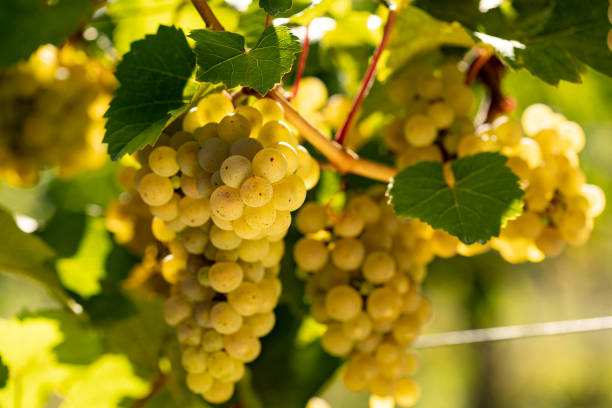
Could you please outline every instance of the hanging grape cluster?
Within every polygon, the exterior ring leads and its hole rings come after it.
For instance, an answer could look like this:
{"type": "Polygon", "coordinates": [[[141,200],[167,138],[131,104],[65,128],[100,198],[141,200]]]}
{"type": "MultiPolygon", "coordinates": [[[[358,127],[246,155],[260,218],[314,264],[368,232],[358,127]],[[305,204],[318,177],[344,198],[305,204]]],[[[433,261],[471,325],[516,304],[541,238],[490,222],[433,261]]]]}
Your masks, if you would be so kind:
{"type": "Polygon", "coordinates": [[[310,201],[297,214],[295,225],[305,236],[295,243],[293,255],[298,267],[307,273],[307,294],[311,302],[311,313],[314,319],[328,326],[321,340],[324,349],[332,355],[347,358],[348,362],[343,378],[346,387],[355,392],[367,390],[374,396],[393,397],[398,405],[406,407],[414,405],[420,396],[420,387],[411,377],[419,367],[417,357],[407,349],[418,335],[421,326],[431,318],[431,304],[422,296],[420,285],[425,276],[425,266],[434,256],[432,249],[422,237],[423,230],[429,228],[417,220],[399,219],[387,203],[380,188],[374,188],[366,194],[360,194],[350,198],[344,210],[338,214],[329,213],[325,206],[310,201]]]}
{"type": "Polygon", "coordinates": [[[97,61],[88,57],[85,53],[67,45],[59,49],[49,45],[40,48],[29,59],[6,71],[0,72],[0,166],[0,176],[12,185],[19,186],[33,185],[37,182],[40,170],[54,167],[62,177],[70,177],[79,172],[99,167],[105,161],[106,149],[102,142],[104,131],[103,115],[109,103],[114,82],[112,74],[97,61]]]}
{"type": "Polygon", "coordinates": [[[155,238],[167,247],[161,254],[160,273],[171,286],[171,295],[165,305],[165,318],[168,324],[176,326],[188,388],[213,403],[224,402],[232,396],[235,382],[242,378],[245,364],[257,358],[261,349],[259,338],[270,332],[275,320],[273,312],[281,292],[281,283],[277,276],[284,251],[284,238],[291,223],[291,213],[303,204],[307,191],[318,182],[319,166],[282,120],[283,111],[279,104],[269,99],[262,99],[249,106],[234,107],[229,98],[219,92],[205,97],[184,116],[181,129],[167,130],[154,145],[139,152],[138,159],[142,167],[135,175],[135,184],[140,197],[148,206],[152,215],[151,229],[155,238]]]}

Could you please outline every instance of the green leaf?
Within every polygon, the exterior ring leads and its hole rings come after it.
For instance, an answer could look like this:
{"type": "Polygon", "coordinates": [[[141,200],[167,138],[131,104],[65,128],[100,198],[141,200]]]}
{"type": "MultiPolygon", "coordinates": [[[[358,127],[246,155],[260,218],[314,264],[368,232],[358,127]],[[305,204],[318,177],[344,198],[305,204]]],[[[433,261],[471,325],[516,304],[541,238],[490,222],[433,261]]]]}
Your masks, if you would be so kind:
{"type": "Polygon", "coordinates": [[[437,20],[422,10],[411,6],[401,9],[396,21],[383,56],[385,66],[378,71],[379,78],[387,76],[390,72],[401,68],[413,57],[426,53],[444,45],[448,46],[471,47],[475,42],[461,25],[455,22],[449,23],[437,20]]]}
{"type": "Polygon", "coordinates": [[[101,290],[100,280],[106,275],[105,264],[107,254],[110,252],[112,244],[109,234],[104,225],[104,219],[91,217],[87,221],[87,225],[85,233],[80,243],[79,248],[73,257],[57,259],[56,267],[61,280],[65,287],[78,294],[83,297],[90,297],[100,292],[101,290]]]}
{"type": "Polygon", "coordinates": [[[25,59],[41,45],[49,43],[59,45],[69,36],[76,31],[79,26],[85,22],[92,12],[92,2],[80,0],[62,0],[58,1],[36,0],[12,0],[0,2],[0,48],[2,52],[0,56],[0,67],[6,67],[14,64],[20,60],[25,59]]]}
{"type": "Polygon", "coordinates": [[[290,9],[292,5],[292,0],[259,0],[259,6],[265,10],[269,14],[273,16],[280,12],[285,11],[290,9]]]}
{"type": "Polygon", "coordinates": [[[119,81],[120,86],[105,115],[108,119],[104,141],[108,146],[109,153],[114,160],[126,154],[133,153],[148,144],[152,144],[156,141],[165,125],[173,117],[169,112],[185,105],[183,92],[195,66],[195,57],[181,29],[173,27],[159,26],[157,33],[148,35],[143,39],[133,43],[130,52],[126,54],[117,68],[116,76],[119,81]]]}
{"type": "Polygon", "coordinates": [[[33,235],[28,234],[20,230],[10,214],[0,208],[0,231],[2,231],[3,244],[0,247],[0,271],[14,274],[18,274],[34,280],[41,283],[54,297],[66,303],[69,299],[63,288],[57,275],[51,266],[51,263],[55,256],[54,251],[50,248],[39,238],[33,235]]]}
{"type": "Polygon", "coordinates": [[[236,33],[205,30],[195,30],[189,36],[196,41],[195,52],[197,56],[198,71],[197,80],[215,83],[223,82],[227,87],[232,88],[240,85],[251,87],[263,95],[281,80],[282,76],[291,69],[296,53],[300,51],[301,47],[296,37],[292,35],[286,27],[277,27],[269,26],[264,31],[253,49],[245,50],[245,38],[236,33]]]}
{"type": "Polygon", "coordinates": [[[5,363],[3,362],[2,357],[0,354],[0,389],[4,388],[6,385],[8,381],[9,375],[9,370],[5,363]]]}
{"type": "Polygon", "coordinates": [[[518,177],[505,165],[507,158],[497,153],[481,153],[464,157],[453,162],[451,166],[455,180],[453,188],[446,184],[442,165],[438,162],[422,162],[404,169],[397,174],[390,188],[391,202],[397,215],[418,218],[428,223],[434,228],[445,230],[467,244],[476,242],[485,243],[490,237],[499,235],[502,218],[516,199],[522,198],[523,192],[518,185],[518,177]]]}
{"type": "Polygon", "coordinates": [[[447,21],[458,21],[471,30],[480,40],[493,46],[510,65],[516,68],[524,67],[546,82],[555,85],[561,80],[580,82],[583,63],[607,75],[612,77],[612,59],[605,39],[611,26],[607,18],[608,0],[593,0],[586,5],[582,0],[514,0],[511,5],[504,3],[485,12],[479,12],[479,3],[472,0],[418,0],[413,4],[431,13],[434,17],[447,21]]]}

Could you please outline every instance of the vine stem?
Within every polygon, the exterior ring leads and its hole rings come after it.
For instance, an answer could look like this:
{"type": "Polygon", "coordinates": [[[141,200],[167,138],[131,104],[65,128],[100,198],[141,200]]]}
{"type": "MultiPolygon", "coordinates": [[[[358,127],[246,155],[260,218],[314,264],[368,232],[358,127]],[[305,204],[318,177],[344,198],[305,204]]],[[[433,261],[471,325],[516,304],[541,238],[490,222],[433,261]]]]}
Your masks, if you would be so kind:
{"type": "Polygon", "coordinates": [[[168,380],[168,376],[166,374],[160,373],[153,384],[150,392],[142,398],[134,402],[131,408],[142,408],[164,387],[168,380]]]}
{"type": "Polygon", "coordinates": [[[271,19],[271,18],[270,14],[266,14],[265,28],[266,28],[270,25],[271,19]]]}
{"type": "Polygon", "coordinates": [[[309,25],[305,25],[305,33],[303,47],[299,62],[293,87],[292,95],[292,99],[296,97],[298,92],[299,86],[300,81],[303,75],[309,50],[309,25]]]}
{"type": "Polygon", "coordinates": [[[387,43],[395,21],[397,16],[397,10],[394,9],[389,11],[389,12],[382,39],[377,47],[364,77],[360,88],[354,100],[350,111],[344,123],[337,133],[335,139],[339,144],[343,144],[357,116],[359,110],[372,85],[378,62],[387,43]]]}
{"type": "MultiPolygon", "coordinates": [[[[327,137],[297,112],[285,97],[279,89],[272,89],[267,96],[279,102],[284,109],[286,118],[303,136],[308,141],[326,157],[340,173],[351,173],[363,176],[372,179],[387,182],[393,178],[397,171],[396,169],[370,160],[362,159],[355,153],[342,147],[343,146],[327,137]]],[[[223,31],[223,27],[217,19],[205,0],[191,0],[206,24],[214,30],[223,31]]]]}

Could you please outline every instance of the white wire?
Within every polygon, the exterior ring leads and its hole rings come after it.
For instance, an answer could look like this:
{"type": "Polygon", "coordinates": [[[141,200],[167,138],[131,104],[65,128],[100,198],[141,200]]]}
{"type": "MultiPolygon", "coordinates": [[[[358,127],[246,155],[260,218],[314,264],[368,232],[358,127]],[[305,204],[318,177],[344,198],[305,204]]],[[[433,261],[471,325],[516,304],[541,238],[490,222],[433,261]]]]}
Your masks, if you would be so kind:
{"type": "Polygon", "coordinates": [[[413,345],[414,348],[427,348],[456,345],[507,340],[534,337],[608,330],[612,329],[612,316],[572,320],[540,323],[522,325],[466,330],[422,335],[417,339],[413,345]]]}

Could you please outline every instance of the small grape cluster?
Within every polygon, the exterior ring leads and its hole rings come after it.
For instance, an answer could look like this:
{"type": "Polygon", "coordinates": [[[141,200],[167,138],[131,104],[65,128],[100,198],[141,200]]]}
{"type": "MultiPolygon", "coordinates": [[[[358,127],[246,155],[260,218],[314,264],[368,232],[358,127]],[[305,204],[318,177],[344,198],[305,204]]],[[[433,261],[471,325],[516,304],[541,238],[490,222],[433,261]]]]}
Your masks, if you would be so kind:
{"type": "Polygon", "coordinates": [[[71,177],[82,171],[94,169],[103,164],[106,156],[106,148],[102,143],[104,131],[103,115],[110,101],[114,80],[110,71],[84,53],[68,45],[59,49],[49,44],[38,49],[29,59],[8,70],[0,72],[0,168],[0,175],[10,184],[18,187],[32,185],[37,182],[40,170],[51,167],[58,170],[60,176],[71,177]]]}
{"type": "Polygon", "coordinates": [[[307,203],[296,215],[296,227],[305,235],[294,246],[294,259],[301,270],[307,272],[307,294],[311,301],[311,316],[328,327],[321,339],[323,348],[332,355],[349,359],[343,378],[345,385],[351,390],[357,392],[368,389],[375,397],[393,397],[398,405],[407,407],[416,404],[420,394],[420,387],[411,377],[419,367],[417,357],[407,349],[418,335],[421,326],[431,318],[431,303],[421,295],[420,282],[425,278],[425,266],[434,256],[430,247],[419,233],[428,226],[416,220],[399,219],[385,200],[380,188],[373,188],[367,193],[351,197],[341,214],[329,214],[325,206],[312,202],[307,203]]]}
{"type": "Polygon", "coordinates": [[[156,239],[167,247],[159,266],[161,275],[171,284],[171,294],[165,305],[165,320],[172,326],[176,326],[188,388],[212,403],[222,403],[232,396],[235,384],[244,374],[244,364],[252,361],[259,355],[261,348],[260,338],[272,330],[275,320],[273,311],[281,294],[281,283],[277,276],[284,251],[284,238],[291,223],[291,213],[303,204],[307,191],[318,182],[319,166],[282,120],[284,114],[280,105],[269,99],[258,100],[251,106],[244,105],[235,107],[223,93],[214,93],[205,97],[184,116],[181,129],[167,130],[156,144],[139,152],[138,159],[142,167],[135,173],[135,185],[140,197],[149,206],[152,216],[151,229],[156,239]]]}
{"type": "Polygon", "coordinates": [[[578,154],[584,147],[585,135],[581,127],[576,123],[568,120],[561,114],[553,112],[547,105],[537,104],[525,109],[520,122],[502,116],[490,125],[483,125],[476,130],[475,134],[466,136],[460,142],[458,148],[459,157],[485,151],[498,151],[509,157],[507,164],[520,179],[521,186],[525,191],[523,213],[518,218],[509,220],[498,238],[491,239],[491,245],[509,262],[541,261],[546,257],[554,257],[562,252],[566,244],[581,245],[587,241],[593,228],[593,218],[598,216],[605,208],[605,195],[599,187],[585,182],[585,176],[579,166],[578,154]]]}
{"type": "Polygon", "coordinates": [[[403,116],[396,117],[388,123],[383,132],[384,139],[388,147],[396,154],[396,166],[400,169],[425,160],[442,161],[456,152],[457,145],[462,136],[473,132],[474,127],[468,116],[474,102],[474,94],[465,83],[465,75],[454,62],[448,62],[439,69],[432,70],[430,66],[417,64],[409,68],[401,75],[390,80],[388,87],[389,100],[402,108],[403,116]]]}

